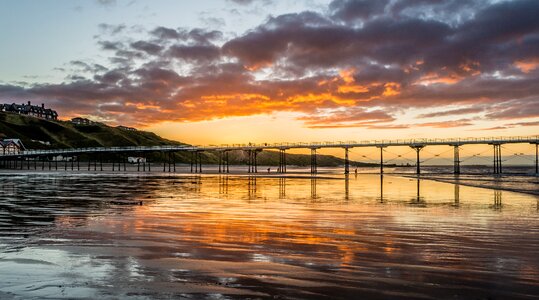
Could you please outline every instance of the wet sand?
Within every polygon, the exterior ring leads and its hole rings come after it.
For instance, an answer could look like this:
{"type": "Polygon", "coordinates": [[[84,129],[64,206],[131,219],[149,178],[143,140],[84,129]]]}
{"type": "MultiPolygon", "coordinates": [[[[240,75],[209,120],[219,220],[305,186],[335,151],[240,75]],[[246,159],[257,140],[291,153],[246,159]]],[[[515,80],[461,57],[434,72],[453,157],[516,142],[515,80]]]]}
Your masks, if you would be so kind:
{"type": "Polygon", "coordinates": [[[324,174],[318,177],[296,174],[289,177],[158,174],[96,174],[24,173],[0,174],[0,183],[3,193],[0,199],[0,299],[116,298],[145,299],[194,298],[220,299],[267,298],[319,299],[386,298],[431,299],[533,299],[539,294],[539,199],[532,195],[391,175],[360,174],[346,179],[341,175],[324,174]]]}

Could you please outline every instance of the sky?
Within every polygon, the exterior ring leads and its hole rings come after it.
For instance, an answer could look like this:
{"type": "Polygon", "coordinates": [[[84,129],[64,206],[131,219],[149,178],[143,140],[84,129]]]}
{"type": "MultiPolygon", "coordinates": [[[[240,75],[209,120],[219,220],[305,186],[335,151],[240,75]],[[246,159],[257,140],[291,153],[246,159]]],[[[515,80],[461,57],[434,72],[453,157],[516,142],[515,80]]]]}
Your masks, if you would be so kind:
{"type": "Polygon", "coordinates": [[[58,111],[62,120],[80,116],[114,125],[125,125],[155,132],[164,137],[194,144],[215,144],[261,142],[353,141],[383,139],[539,135],[539,0],[500,1],[436,0],[286,0],[210,0],[188,1],[162,0],[42,0],[0,0],[1,45],[0,50],[0,103],[44,103],[58,111]]]}

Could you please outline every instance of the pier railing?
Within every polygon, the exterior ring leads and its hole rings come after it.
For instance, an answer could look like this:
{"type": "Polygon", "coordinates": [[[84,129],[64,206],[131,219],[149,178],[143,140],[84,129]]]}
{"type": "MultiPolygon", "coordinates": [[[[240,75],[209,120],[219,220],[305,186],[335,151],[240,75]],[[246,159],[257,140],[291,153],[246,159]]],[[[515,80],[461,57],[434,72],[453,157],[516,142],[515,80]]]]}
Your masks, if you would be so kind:
{"type": "Polygon", "coordinates": [[[474,144],[498,144],[521,143],[539,143],[539,136],[513,136],[511,137],[493,137],[471,138],[430,138],[383,140],[346,141],[304,142],[259,143],[233,144],[209,145],[171,145],[149,146],[109,147],[94,147],[40,150],[26,150],[16,154],[4,154],[0,153],[0,157],[41,156],[72,155],[90,153],[132,153],[155,152],[194,151],[213,151],[248,150],[263,150],[304,149],[337,148],[372,147],[407,146],[426,146],[441,145],[456,146],[474,144]]]}

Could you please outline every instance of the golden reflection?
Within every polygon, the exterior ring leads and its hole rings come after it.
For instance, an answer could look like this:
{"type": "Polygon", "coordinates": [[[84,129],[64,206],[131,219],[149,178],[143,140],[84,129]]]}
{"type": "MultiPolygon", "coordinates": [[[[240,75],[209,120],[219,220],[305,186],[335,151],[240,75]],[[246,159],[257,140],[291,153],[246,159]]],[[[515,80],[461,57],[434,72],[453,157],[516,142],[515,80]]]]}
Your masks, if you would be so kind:
{"type": "Polygon", "coordinates": [[[421,196],[421,180],[419,176],[416,179],[416,195],[414,199],[413,198],[410,204],[418,205],[419,206],[426,206],[426,203],[424,197],[421,196]]]}
{"type": "Polygon", "coordinates": [[[454,184],[454,207],[459,207],[460,203],[460,185],[458,184],[454,184]]]}
{"type": "Polygon", "coordinates": [[[316,176],[312,176],[311,179],[311,198],[312,200],[316,200],[318,198],[317,193],[317,180],[316,176]]]}
{"type": "Polygon", "coordinates": [[[350,193],[349,178],[349,174],[345,174],[345,197],[344,197],[347,202],[349,199],[350,193]]]}
{"type": "Polygon", "coordinates": [[[255,176],[249,176],[248,179],[248,198],[249,200],[253,200],[257,198],[257,177],[255,176]]]}
{"type": "Polygon", "coordinates": [[[502,191],[500,190],[494,190],[494,203],[492,207],[493,209],[497,210],[501,210],[502,206],[502,191]]]}
{"type": "MultiPolygon", "coordinates": [[[[380,174],[380,194],[379,199],[380,203],[384,203],[384,195],[383,191],[384,179],[384,175],[382,174],[380,174]]],[[[356,175],[357,177],[357,174],[356,175]]]]}
{"type": "Polygon", "coordinates": [[[189,176],[188,179],[191,184],[191,190],[196,193],[200,193],[201,189],[201,184],[202,182],[201,175],[191,175],[193,176],[189,176]]]}
{"type": "Polygon", "coordinates": [[[220,175],[219,178],[219,194],[227,196],[228,194],[228,186],[229,176],[227,175],[220,175]]]}
{"type": "MultiPolygon", "coordinates": [[[[121,218],[111,218],[92,222],[97,229],[106,232],[115,231],[127,234],[135,234],[188,247],[181,251],[194,255],[219,255],[219,259],[225,259],[232,251],[239,257],[252,251],[252,245],[262,246],[255,251],[272,247],[293,254],[306,250],[307,259],[333,260],[333,264],[340,267],[354,265],[361,256],[370,251],[381,251],[387,255],[396,256],[403,250],[397,236],[393,233],[382,234],[374,228],[386,224],[418,224],[417,211],[411,213],[405,201],[412,195],[412,204],[424,204],[423,194],[427,194],[433,203],[445,204],[447,199],[454,195],[456,205],[460,202],[460,192],[473,191],[483,208],[492,201],[491,191],[424,180],[417,178],[413,179],[387,175],[360,175],[356,183],[349,185],[349,177],[345,177],[345,188],[336,180],[328,180],[314,176],[305,178],[278,178],[226,176],[192,176],[181,185],[172,189],[165,183],[157,188],[152,198],[158,200],[141,206],[135,206],[132,216],[128,213],[121,218]],[[361,200],[380,194],[380,202],[394,201],[396,205],[364,205],[361,200]],[[245,203],[245,184],[249,192],[249,199],[254,199],[261,194],[270,201],[245,203]],[[311,252],[327,253],[331,249],[331,258],[325,257],[311,258],[311,252]],[[356,199],[343,205],[339,201],[346,197],[347,190],[356,199]],[[195,182],[198,188],[196,197],[183,197],[192,192],[191,187],[195,182]],[[227,195],[226,201],[215,196],[218,191],[227,195]],[[369,229],[364,227],[365,222],[373,222],[377,225],[369,229]],[[309,192],[311,199],[324,199],[309,203],[309,192]],[[323,197],[317,194],[317,189],[323,190],[323,197]],[[286,184],[293,187],[286,192],[286,184]],[[196,249],[191,252],[187,249],[196,249]]],[[[447,216],[447,211],[430,210],[420,218],[434,223],[447,216]]],[[[501,192],[497,191],[495,201],[501,203],[501,192]]],[[[275,252],[265,252],[271,261],[275,252]]],[[[458,213],[470,213],[466,209],[458,213]]]]}
{"type": "Polygon", "coordinates": [[[279,199],[285,199],[286,197],[286,177],[282,176],[283,177],[279,177],[279,199]]]}

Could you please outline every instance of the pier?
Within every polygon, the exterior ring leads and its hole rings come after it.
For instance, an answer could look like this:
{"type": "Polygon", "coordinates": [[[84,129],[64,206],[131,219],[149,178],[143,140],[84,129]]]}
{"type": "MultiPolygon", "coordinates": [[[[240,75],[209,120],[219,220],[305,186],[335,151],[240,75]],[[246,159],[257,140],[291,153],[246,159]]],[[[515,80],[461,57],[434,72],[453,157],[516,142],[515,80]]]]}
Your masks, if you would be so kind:
{"type": "MultiPolygon", "coordinates": [[[[278,143],[210,145],[205,146],[189,145],[173,145],[130,147],[103,147],[39,150],[27,150],[14,154],[0,154],[0,168],[11,169],[39,169],[39,163],[42,170],[58,170],[58,160],[51,159],[58,156],[69,157],[84,155],[91,157],[88,161],[88,170],[103,171],[103,158],[112,161],[112,171],[126,170],[126,163],[129,156],[143,156],[149,153],[161,153],[165,159],[163,163],[163,172],[176,172],[176,164],[173,154],[179,152],[190,153],[190,173],[202,173],[202,153],[207,152],[213,152],[218,154],[218,173],[229,173],[229,151],[244,151],[248,157],[247,164],[247,173],[258,173],[258,164],[257,157],[260,152],[266,150],[279,152],[279,158],[278,173],[287,173],[287,150],[298,149],[310,150],[310,172],[315,175],[318,171],[317,149],[344,149],[344,173],[348,174],[350,170],[349,151],[354,148],[380,148],[379,171],[382,175],[384,171],[384,150],[390,147],[405,146],[409,147],[415,151],[415,165],[417,174],[421,174],[421,151],[430,146],[444,146],[453,147],[453,174],[461,174],[461,164],[460,151],[463,146],[470,145],[491,145],[493,149],[493,174],[502,174],[502,146],[506,144],[530,144],[535,145],[535,173],[539,175],[539,136],[521,136],[517,137],[480,138],[428,139],[381,140],[365,141],[294,143],[278,143]]],[[[81,170],[80,160],[64,161],[64,170],[81,170]]],[[[143,159],[136,162],[138,171],[151,171],[150,163],[143,159]]]]}

